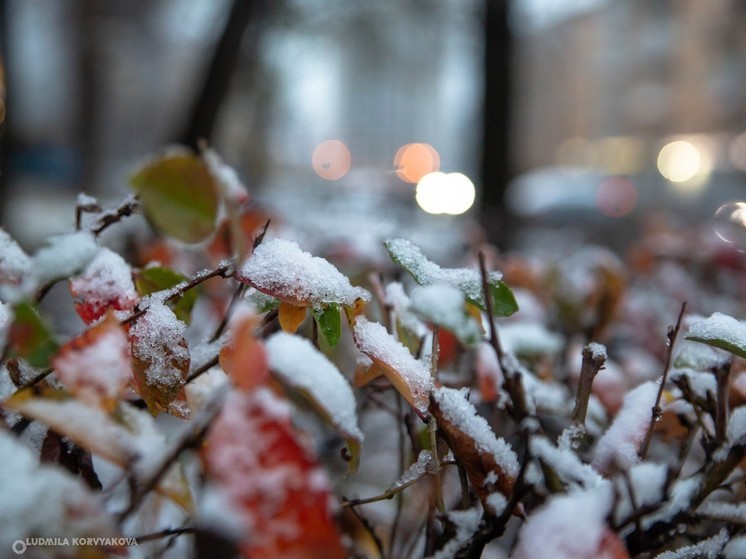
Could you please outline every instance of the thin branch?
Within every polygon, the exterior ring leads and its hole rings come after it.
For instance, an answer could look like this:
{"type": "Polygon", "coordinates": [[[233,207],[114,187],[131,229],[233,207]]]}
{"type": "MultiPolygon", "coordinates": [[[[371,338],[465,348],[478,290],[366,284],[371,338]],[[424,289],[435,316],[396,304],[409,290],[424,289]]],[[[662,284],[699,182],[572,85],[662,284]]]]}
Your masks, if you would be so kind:
{"type": "MultiPolygon", "coordinates": [[[[182,283],[168,290],[168,295],[161,301],[164,303],[169,302],[182,296],[188,291],[194,288],[204,282],[214,277],[229,278],[233,276],[235,270],[233,261],[225,260],[215,269],[198,272],[191,280],[182,283]]],[[[120,324],[125,325],[130,323],[139,318],[147,312],[148,307],[136,311],[121,321],[120,324]]]]}
{"type": "Polygon", "coordinates": [[[191,372],[187,379],[186,383],[190,383],[197,378],[219,363],[219,356],[217,353],[213,358],[208,361],[191,372]]]}
{"type": "Polygon", "coordinates": [[[716,429],[715,438],[717,444],[721,445],[725,443],[727,436],[728,406],[728,393],[730,372],[732,361],[729,359],[724,363],[716,367],[713,371],[715,375],[717,383],[717,400],[716,405],[715,428],[716,429]]]}
{"type": "Polygon", "coordinates": [[[96,224],[91,227],[91,232],[96,236],[100,235],[103,231],[111,225],[120,221],[125,217],[138,213],[140,206],[138,198],[134,196],[129,196],[117,207],[102,213],[98,216],[96,224]]]}
{"type": "Polygon", "coordinates": [[[655,425],[660,419],[662,414],[662,409],[660,405],[663,396],[672,359],[674,345],[681,327],[682,320],[686,309],[687,302],[685,300],[682,304],[675,327],[669,327],[667,338],[667,351],[665,364],[662,377],[656,399],[655,404],[652,408],[650,422],[644,439],[637,454],[641,460],[645,460],[647,456],[655,425]]]}
{"type": "Polygon", "coordinates": [[[580,425],[584,425],[586,418],[588,406],[594,380],[596,376],[604,366],[606,358],[605,352],[596,351],[592,343],[584,347],[582,351],[582,363],[579,381],[577,389],[576,402],[572,417],[573,422],[580,425]]]}
{"type": "Polygon", "coordinates": [[[383,543],[380,538],[376,533],[374,528],[368,519],[364,517],[353,507],[349,508],[353,514],[360,522],[364,528],[370,535],[373,540],[377,550],[380,558],[384,559],[386,555],[385,554],[384,547],[383,543]]]}
{"type": "Polygon", "coordinates": [[[197,529],[193,527],[183,527],[181,528],[177,528],[167,529],[157,532],[135,537],[138,545],[144,543],[174,536],[186,534],[192,534],[196,533],[197,529]]]}
{"type": "Polygon", "coordinates": [[[133,492],[129,504],[117,517],[120,523],[127,519],[139,506],[142,502],[158,485],[161,480],[184,452],[190,449],[197,448],[201,445],[205,435],[220,411],[228,389],[227,385],[217,390],[214,396],[208,401],[194,420],[187,428],[178,441],[164,459],[160,466],[150,478],[142,483],[133,492]]]}
{"type": "Polygon", "coordinates": [[[243,296],[247,288],[247,284],[239,282],[238,288],[234,291],[221,321],[213,335],[210,339],[210,342],[216,342],[224,332],[236,306],[238,302],[243,296]]]}

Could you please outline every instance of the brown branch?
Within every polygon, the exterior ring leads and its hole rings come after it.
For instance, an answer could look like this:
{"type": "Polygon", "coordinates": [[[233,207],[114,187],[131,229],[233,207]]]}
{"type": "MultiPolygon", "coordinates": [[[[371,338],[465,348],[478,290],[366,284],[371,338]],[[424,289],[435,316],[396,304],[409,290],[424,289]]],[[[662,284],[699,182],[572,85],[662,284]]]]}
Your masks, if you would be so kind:
{"type": "Polygon", "coordinates": [[[97,223],[89,229],[96,236],[100,235],[103,231],[111,225],[120,221],[124,218],[134,214],[138,212],[140,207],[138,198],[134,196],[129,196],[117,207],[100,214],[97,219],[97,223]]]}
{"type": "Polygon", "coordinates": [[[660,419],[662,414],[662,409],[660,405],[665,388],[669,371],[670,369],[675,342],[681,327],[682,320],[686,309],[687,301],[682,303],[680,312],[675,326],[669,327],[667,335],[667,349],[666,360],[661,381],[654,405],[651,410],[651,419],[644,439],[637,454],[641,460],[645,460],[647,456],[655,425],[660,419]]]}
{"type": "Polygon", "coordinates": [[[715,436],[715,441],[719,446],[725,443],[727,436],[728,406],[728,390],[730,371],[732,362],[729,358],[729,360],[713,369],[717,383],[717,399],[716,406],[715,427],[716,431],[715,436]]]}
{"type": "Polygon", "coordinates": [[[577,391],[575,408],[572,415],[572,419],[576,424],[585,425],[586,416],[593,383],[596,376],[604,367],[606,356],[605,352],[596,351],[597,347],[590,344],[583,348],[582,353],[582,362],[580,376],[577,391]]]}

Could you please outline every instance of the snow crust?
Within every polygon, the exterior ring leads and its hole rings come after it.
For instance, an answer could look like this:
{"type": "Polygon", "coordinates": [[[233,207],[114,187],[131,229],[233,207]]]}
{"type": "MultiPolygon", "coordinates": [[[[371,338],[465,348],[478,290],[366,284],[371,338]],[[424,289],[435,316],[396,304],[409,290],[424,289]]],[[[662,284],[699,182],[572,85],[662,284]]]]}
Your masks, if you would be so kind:
{"type": "Polygon", "coordinates": [[[261,291],[292,303],[305,303],[315,307],[335,303],[352,306],[358,298],[367,301],[371,299],[370,292],[360,287],[353,287],[347,278],[326,260],[301,250],[298,244],[292,241],[277,238],[263,241],[237,272],[236,278],[248,283],[261,291]]]}
{"type": "Polygon", "coordinates": [[[138,340],[133,345],[133,357],[149,364],[145,372],[149,385],[172,386],[183,381],[183,373],[174,365],[174,361],[180,362],[188,361],[190,357],[188,349],[183,345],[186,324],[180,321],[169,307],[162,303],[153,301],[150,305],[146,313],[137,320],[131,329],[131,334],[138,340]]]}
{"type": "Polygon", "coordinates": [[[364,437],[358,426],[355,395],[346,379],[329,359],[315,348],[311,342],[306,339],[280,331],[268,339],[266,345],[270,368],[284,381],[293,386],[309,393],[315,402],[322,406],[334,426],[355,439],[362,441],[364,437]]]}
{"type": "Polygon", "coordinates": [[[55,279],[67,277],[83,269],[93,258],[99,250],[95,236],[91,233],[84,230],[72,233],[49,237],[46,245],[38,250],[31,259],[31,274],[27,278],[28,282],[24,281],[25,286],[31,289],[35,289],[55,279]]]}
{"type": "Polygon", "coordinates": [[[729,533],[724,527],[719,533],[694,545],[686,546],[673,551],[667,551],[656,556],[656,559],[718,559],[721,555],[722,550],[729,540],[729,533]]]}
{"type": "Polygon", "coordinates": [[[561,449],[554,446],[550,441],[543,437],[533,437],[530,441],[530,453],[556,472],[560,479],[572,489],[591,489],[604,483],[604,479],[590,466],[582,462],[574,451],[569,449],[561,449]]]}
{"type": "Polygon", "coordinates": [[[728,315],[718,312],[714,312],[710,317],[691,326],[687,334],[687,338],[696,338],[700,340],[722,340],[730,345],[737,346],[746,352],[746,323],[738,320],[728,315]]]}

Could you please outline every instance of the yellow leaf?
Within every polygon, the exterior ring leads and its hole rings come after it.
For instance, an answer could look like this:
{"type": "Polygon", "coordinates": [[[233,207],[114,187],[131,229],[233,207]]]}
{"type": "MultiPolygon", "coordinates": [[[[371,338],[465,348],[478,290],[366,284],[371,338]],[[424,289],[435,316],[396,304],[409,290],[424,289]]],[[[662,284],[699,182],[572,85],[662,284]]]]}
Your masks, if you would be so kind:
{"type": "Polygon", "coordinates": [[[306,318],[306,307],[300,307],[282,301],[279,306],[279,320],[282,330],[289,333],[295,333],[306,318]]]}

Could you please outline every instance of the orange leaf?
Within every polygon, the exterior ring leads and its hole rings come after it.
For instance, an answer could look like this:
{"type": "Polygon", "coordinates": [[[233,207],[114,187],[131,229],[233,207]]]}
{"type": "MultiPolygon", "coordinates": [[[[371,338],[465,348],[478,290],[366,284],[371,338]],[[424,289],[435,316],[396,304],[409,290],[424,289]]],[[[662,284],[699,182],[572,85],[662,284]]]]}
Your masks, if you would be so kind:
{"type": "Polygon", "coordinates": [[[295,333],[306,317],[306,308],[304,307],[297,306],[281,301],[279,307],[279,321],[283,331],[290,333],[295,333]]]}
{"type": "Polygon", "coordinates": [[[57,376],[74,395],[87,404],[100,407],[111,412],[128,383],[131,373],[130,344],[125,330],[111,312],[103,321],[61,347],[51,361],[57,376]]]}
{"type": "Polygon", "coordinates": [[[190,365],[190,356],[184,334],[185,324],[177,319],[172,310],[163,304],[154,302],[143,316],[139,318],[131,329],[132,341],[133,376],[137,390],[154,416],[163,411],[168,411],[168,407],[177,397],[186,382],[190,365]]]}
{"type": "Polygon", "coordinates": [[[238,512],[247,527],[247,536],[240,544],[245,557],[253,559],[272,559],[283,557],[298,559],[342,559],[346,557],[330,508],[330,489],[315,456],[299,442],[293,427],[288,406],[266,389],[260,388],[250,393],[232,392],[209,432],[202,456],[208,478],[226,496],[232,509],[238,512]]]}
{"type": "Polygon", "coordinates": [[[222,368],[230,377],[238,388],[248,391],[263,383],[269,376],[266,351],[263,343],[255,337],[254,332],[260,319],[251,313],[234,318],[231,328],[231,340],[223,346],[219,354],[219,361],[222,368]]]}

